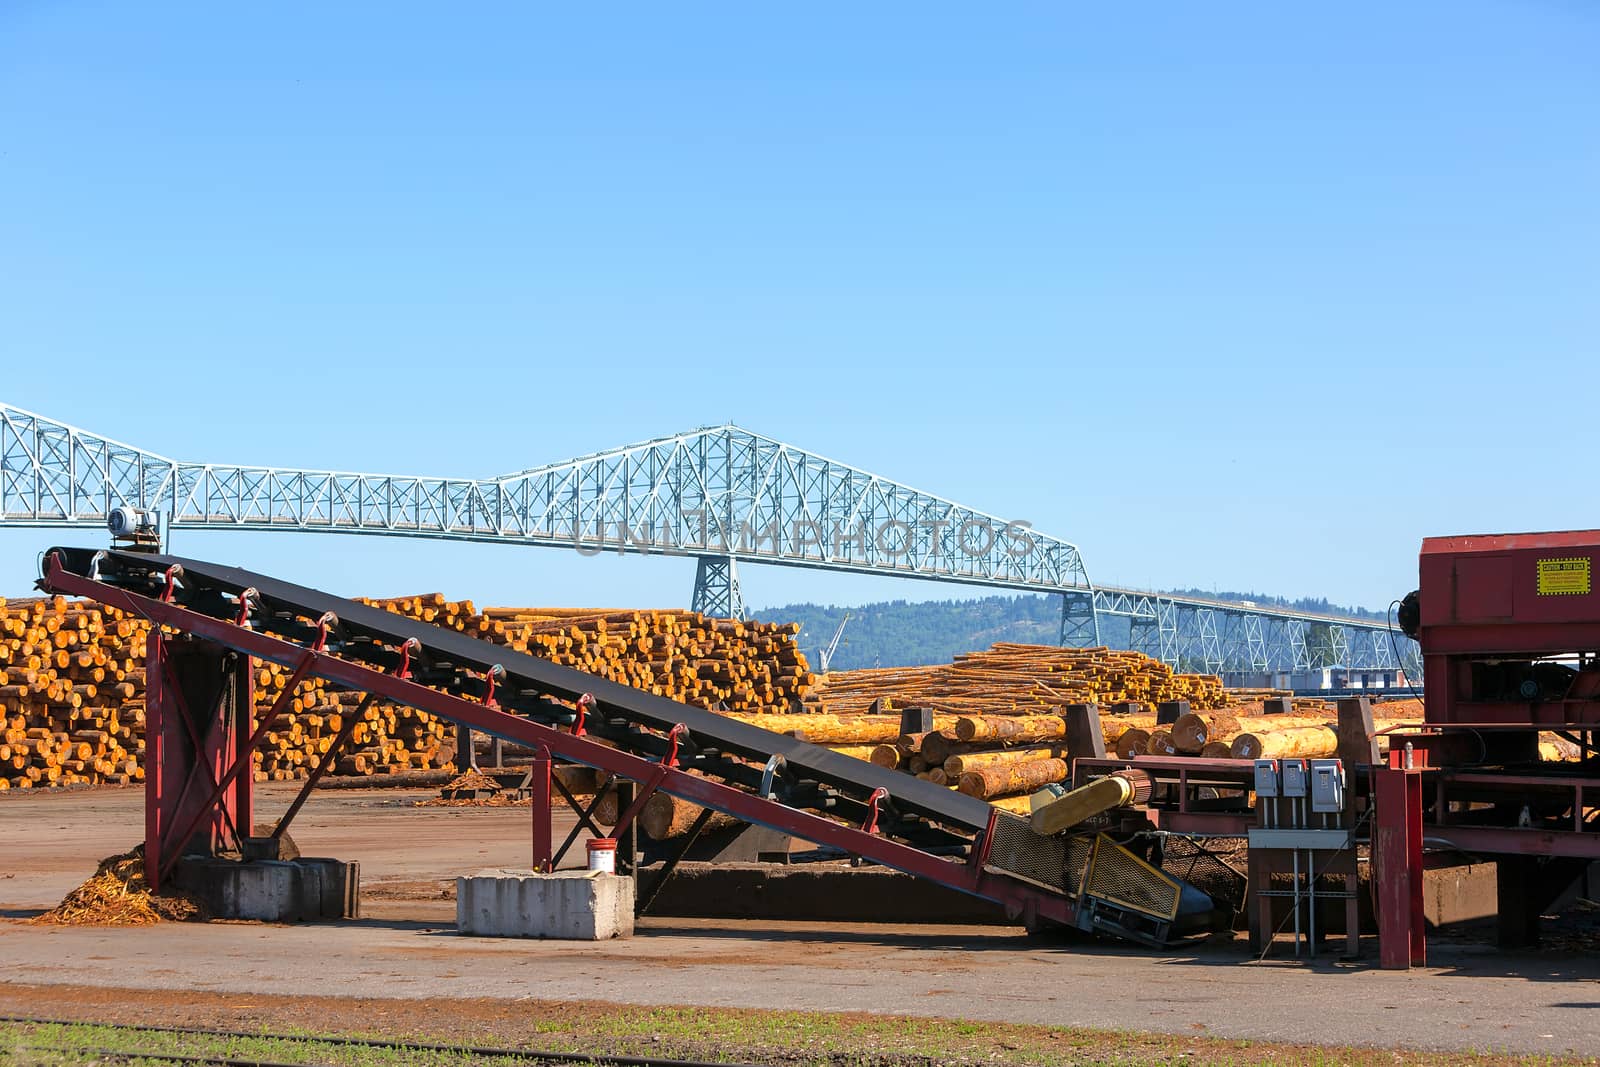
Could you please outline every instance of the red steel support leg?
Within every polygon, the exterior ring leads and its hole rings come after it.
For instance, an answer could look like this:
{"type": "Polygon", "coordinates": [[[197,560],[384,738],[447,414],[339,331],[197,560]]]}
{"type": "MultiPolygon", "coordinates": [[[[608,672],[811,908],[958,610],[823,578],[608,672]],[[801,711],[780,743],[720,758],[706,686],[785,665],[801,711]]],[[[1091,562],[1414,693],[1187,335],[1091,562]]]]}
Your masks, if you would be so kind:
{"type": "Polygon", "coordinates": [[[548,748],[541,746],[536,748],[530,772],[529,785],[531,796],[532,822],[532,860],[531,869],[536,873],[548,873],[553,869],[552,858],[553,835],[551,786],[552,770],[552,759],[548,748]]]}
{"type": "MultiPolygon", "coordinates": [[[[188,740],[192,761],[179,797],[171,809],[173,813],[185,810],[185,800],[204,774],[206,788],[215,789],[220,776],[230,764],[236,745],[233,736],[235,717],[226,707],[228,692],[226,681],[220,685],[214,699],[210,701],[203,723],[194,715],[183,692],[181,679],[182,671],[177,666],[179,657],[168,660],[171,669],[169,695],[171,705],[169,719],[179,721],[188,740]]],[[[212,847],[225,846],[229,834],[241,848],[243,835],[234,819],[235,793],[230,791],[222,797],[223,803],[213,806],[208,831],[212,847]]]]}
{"type": "Polygon", "coordinates": [[[1404,969],[1425,964],[1426,943],[1423,912],[1422,857],[1422,786],[1419,772],[1381,767],[1374,769],[1376,811],[1373,838],[1373,854],[1379,897],[1380,964],[1384,969],[1404,969]]]}
{"type": "Polygon", "coordinates": [[[288,680],[285,688],[256,728],[242,745],[243,752],[227,767],[202,807],[194,809],[194,813],[182,826],[181,831],[169,839],[170,851],[160,859],[162,875],[175,865],[184,843],[189,839],[223,796],[244,772],[252,770],[253,754],[279,717],[286,712],[295,691],[321,657],[319,653],[307,649],[300,657],[298,665],[288,680]]]}
{"type": "Polygon", "coordinates": [[[252,657],[239,653],[235,667],[234,704],[230,733],[232,744],[228,759],[235,763],[242,761],[248,771],[238,776],[234,786],[232,800],[233,816],[240,835],[254,834],[254,777],[253,754],[248,746],[253,718],[254,700],[254,673],[252,657]]]}
{"type": "Polygon", "coordinates": [[[164,737],[166,712],[169,699],[167,691],[166,640],[159,628],[152,628],[148,640],[146,659],[147,688],[146,697],[145,818],[144,866],[147,883],[154,892],[160,889],[160,876],[165,846],[166,821],[164,817],[164,737]]]}
{"type": "Polygon", "coordinates": [[[238,757],[240,738],[248,734],[251,693],[249,659],[215,644],[175,639],[157,632],[149,637],[146,670],[146,874],[149,884],[158,890],[175,860],[194,842],[216,850],[247,833],[253,813],[253,783],[249,775],[237,776],[232,790],[221,790],[217,782],[238,757]]]}

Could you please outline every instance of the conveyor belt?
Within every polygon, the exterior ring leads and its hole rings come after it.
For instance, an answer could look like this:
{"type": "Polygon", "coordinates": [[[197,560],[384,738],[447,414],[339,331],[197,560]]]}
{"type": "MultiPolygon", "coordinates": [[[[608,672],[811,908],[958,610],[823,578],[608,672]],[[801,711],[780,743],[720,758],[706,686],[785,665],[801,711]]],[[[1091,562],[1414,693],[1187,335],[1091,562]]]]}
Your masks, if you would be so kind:
{"type": "Polygon", "coordinates": [[[680,723],[690,731],[685,751],[699,756],[708,773],[732,779],[733,761],[721,760],[723,753],[760,766],[779,755],[786,765],[784,779],[823,793],[804,805],[852,814],[878,789],[889,798],[881,803],[885,823],[925,821],[970,834],[988,827],[993,808],[982,800],[807,743],[468,636],[333,595],[245,570],[182,557],[129,552],[55,548],[69,572],[147,595],[160,596],[172,567],[182,568],[174,599],[188,609],[222,619],[234,618],[238,593],[254,588],[259,607],[251,612],[257,626],[275,632],[305,632],[311,621],[331,612],[339,621],[328,645],[342,656],[388,665],[392,648],[414,639],[423,651],[412,660],[425,671],[483,674],[498,665],[507,673],[496,689],[503,705],[544,721],[570,721],[570,712],[546,698],[570,701],[588,693],[597,701],[590,729],[628,748],[660,743],[660,738],[644,738],[627,726],[665,732],[680,723]]]}

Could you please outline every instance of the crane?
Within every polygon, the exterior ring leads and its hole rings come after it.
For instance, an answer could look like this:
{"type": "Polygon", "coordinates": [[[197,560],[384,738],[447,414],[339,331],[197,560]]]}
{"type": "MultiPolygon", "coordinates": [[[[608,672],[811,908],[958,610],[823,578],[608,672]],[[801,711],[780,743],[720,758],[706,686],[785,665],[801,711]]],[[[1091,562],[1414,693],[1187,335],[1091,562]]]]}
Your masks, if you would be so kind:
{"type": "Polygon", "coordinates": [[[851,617],[851,612],[846,612],[828,645],[824,648],[819,649],[819,661],[822,673],[828,673],[831,660],[839,644],[846,625],[851,617]]]}

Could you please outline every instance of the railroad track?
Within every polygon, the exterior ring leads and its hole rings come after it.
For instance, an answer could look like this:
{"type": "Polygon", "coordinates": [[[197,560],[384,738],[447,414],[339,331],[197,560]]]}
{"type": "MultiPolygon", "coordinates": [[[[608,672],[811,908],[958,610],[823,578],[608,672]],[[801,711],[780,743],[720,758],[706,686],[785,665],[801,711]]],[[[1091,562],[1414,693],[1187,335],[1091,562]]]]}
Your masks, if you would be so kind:
{"type": "Polygon", "coordinates": [[[319,1046],[456,1056],[471,1062],[500,1060],[529,1065],[593,1065],[597,1067],[755,1067],[759,1065],[594,1053],[576,1053],[499,1047],[437,1044],[335,1036],[317,1036],[139,1024],[112,1024],[91,1021],[0,1015],[0,1024],[33,1027],[92,1027],[130,1036],[130,1048],[88,1047],[78,1044],[27,1043],[27,1035],[19,1035],[23,1040],[9,1047],[12,1052],[75,1054],[95,1057],[99,1062],[148,1061],[228,1067],[306,1067],[319,1061],[302,1059],[292,1063],[245,1057],[151,1050],[132,1047],[138,1034],[223,1040],[232,1039],[279,1042],[290,1047],[315,1048],[319,1046]]]}

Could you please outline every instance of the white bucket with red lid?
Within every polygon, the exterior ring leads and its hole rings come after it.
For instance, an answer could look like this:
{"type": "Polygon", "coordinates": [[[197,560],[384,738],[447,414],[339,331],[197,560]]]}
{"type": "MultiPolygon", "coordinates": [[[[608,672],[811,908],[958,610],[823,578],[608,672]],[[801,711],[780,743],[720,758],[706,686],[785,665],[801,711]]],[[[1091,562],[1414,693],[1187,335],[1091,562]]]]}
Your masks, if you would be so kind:
{"type": "Polygon", "coordinates": [[[588,863],[587,868],[590,872],[615,873],[616,840],[611,838],[594,838],[587,841],[588,863]]]}

